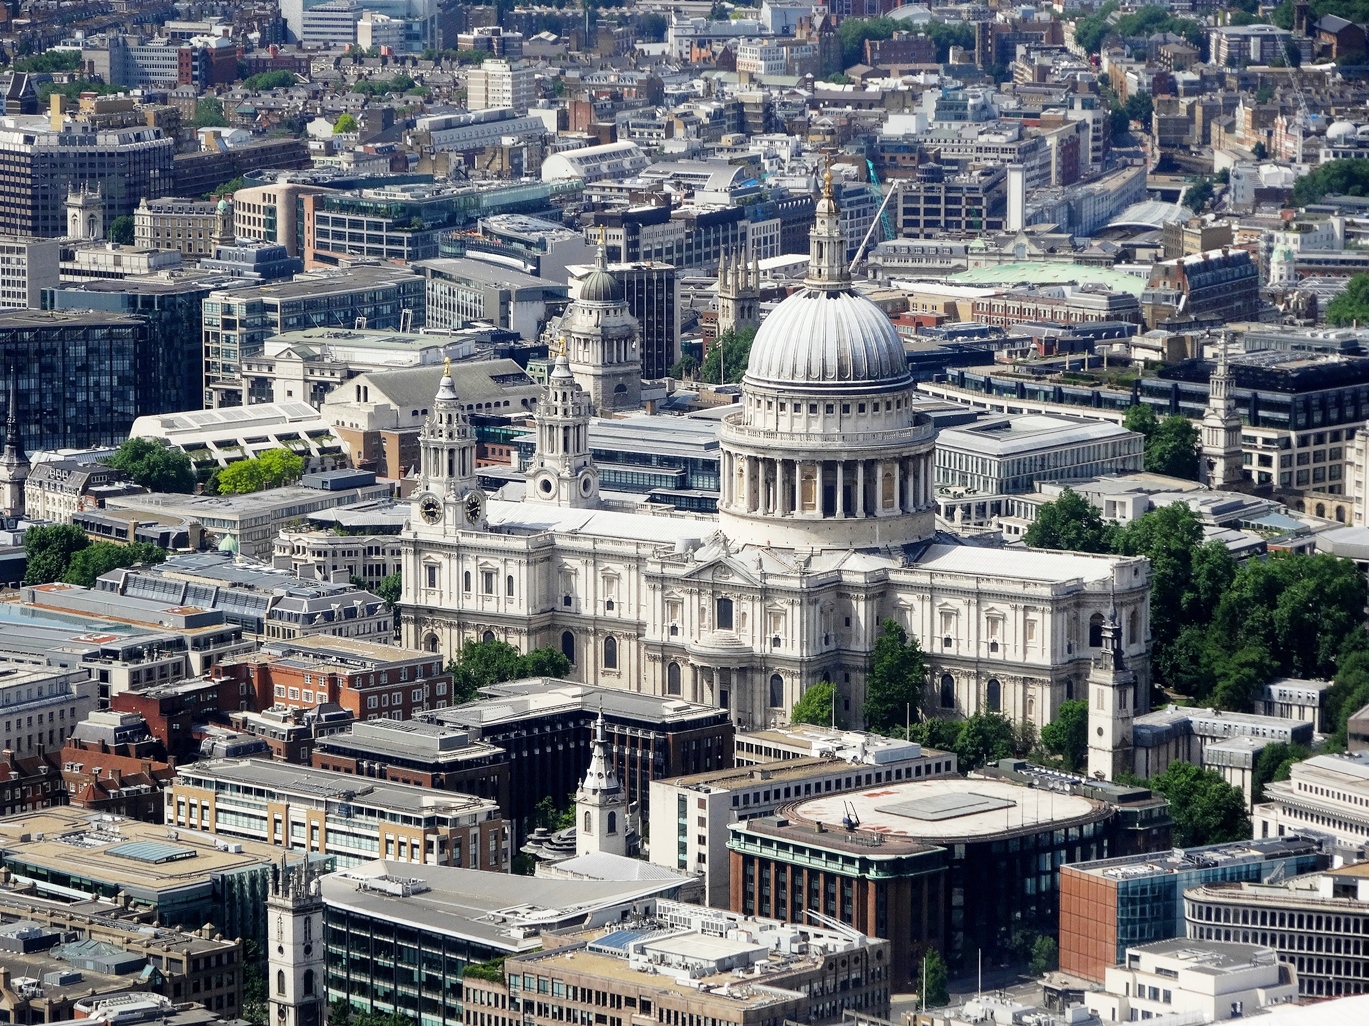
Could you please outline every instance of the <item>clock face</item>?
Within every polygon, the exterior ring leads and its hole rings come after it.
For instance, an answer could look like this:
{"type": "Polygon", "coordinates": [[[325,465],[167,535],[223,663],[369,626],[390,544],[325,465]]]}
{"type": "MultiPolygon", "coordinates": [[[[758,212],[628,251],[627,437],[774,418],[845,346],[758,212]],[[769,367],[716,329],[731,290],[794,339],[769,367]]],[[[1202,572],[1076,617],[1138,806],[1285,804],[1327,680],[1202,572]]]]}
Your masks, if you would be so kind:
{"type": "Polygon", "coordinates": [[[480,495],[473,493],[467,496],[465,504],[465,515],[468,522],[474,524],[480,519],[482,511],[482,504],[480,495]]]}
{"type": "Polygon", "coordinates": [[[442,507],[436,496],[428,495],[423,498],[420,504],[420,514],[428,524],[436,524],[442,519],[442,507]]]}

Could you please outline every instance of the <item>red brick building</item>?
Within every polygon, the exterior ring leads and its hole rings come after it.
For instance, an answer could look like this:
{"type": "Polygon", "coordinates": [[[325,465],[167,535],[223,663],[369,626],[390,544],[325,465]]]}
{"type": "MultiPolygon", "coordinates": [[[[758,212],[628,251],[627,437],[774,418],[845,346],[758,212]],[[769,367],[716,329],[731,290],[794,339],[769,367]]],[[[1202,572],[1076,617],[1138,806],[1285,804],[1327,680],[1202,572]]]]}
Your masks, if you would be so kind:
{"type": "Polygon", "coordinates": [[[151,734],[144,719],[136,713],[96,711],[78,726],[61,751],[62,775],[71,805],[152,823],[163,822],[162,790],[174,775],[175,761],[166,757],[163,742],[151,734]]]}
{"type": "Polygon", "coordinates": [[[8,748],[0,752],[0,813],[6,816],[25,813],[34,810],[67,804],[67,794],[59,760],[55,752],[44,752],[40,746],[38,754],[19,757],[8,748]]]}
{"type": "Polygon", "coordinates": [[[126,690],[111,698],[111,711],[137,713],[142,716],[151,735],[160,741],[169,757],[181,760],[193,759],[198,753],[199,740],[194,727],[208,723],[228,724],[228,712],[244,708],[256,708],[256,693],[247,682],[215,676],[190,679],[126,690]]]}

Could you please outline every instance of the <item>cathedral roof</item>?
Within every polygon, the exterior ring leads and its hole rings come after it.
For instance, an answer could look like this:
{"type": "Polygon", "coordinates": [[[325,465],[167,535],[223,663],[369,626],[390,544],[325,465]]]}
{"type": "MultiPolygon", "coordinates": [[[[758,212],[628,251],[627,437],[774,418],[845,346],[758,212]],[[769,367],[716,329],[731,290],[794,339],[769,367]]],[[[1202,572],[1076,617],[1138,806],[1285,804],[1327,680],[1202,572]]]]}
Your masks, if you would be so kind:
{"type": "Polygon", "coordinates": [[[855,384],[895,384],[906,387],[911,381],[902,341],[889,318],[876,304],[848,289],[832,291],[804,288],[782,302],[762,323],[753,342],[745,380],[749,383],[776,386],[849,386],[855,384]]]}

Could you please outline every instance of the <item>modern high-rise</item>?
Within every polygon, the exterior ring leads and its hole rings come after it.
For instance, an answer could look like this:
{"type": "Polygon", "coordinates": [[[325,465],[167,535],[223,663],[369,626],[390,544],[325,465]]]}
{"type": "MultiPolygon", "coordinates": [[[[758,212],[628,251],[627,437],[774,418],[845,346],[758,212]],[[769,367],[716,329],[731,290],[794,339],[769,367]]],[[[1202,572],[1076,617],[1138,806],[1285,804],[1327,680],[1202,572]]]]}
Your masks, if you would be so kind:
{"type": "Polygon", "coordinates": [[[26,237],[0,236],[0,308],[15,309],[35,309],[40,306],[42,289],[58,286],[60,278],[60,244],[57,240],[26,237]]]}
{"type": "Polygon", "coordinates": [[[82,122],[67,121],[56,131],[45,116],[0,117],[0,234],[53,237],[66,234],[66,202],[70,189],[98,185],[104,208],[104,224],[120,216],[132,215],[143,197],[156,198],[171,192],[175,142],[156,127],[134,127],[97,130],[82,122]]]}
{"type": "Polygon", "coordinates": [[[491,59],[472,69],[468,76],[468,109],[473,110],[496,108],[510,108],[521,114],[525,114],[535,94],[535,74],[532,68],[522,66],[520,62],[511,62],[500,59],[491,59]]]}
{"type": "Polygon", "coordinates": [[[240,360],[261,353],[266,338],[283,332],[322,327],[352,328],[361,323],[375,329],[405,329],[425,324],[425,280],[408,268],[385,266],[360,266],[344,269],[313,272],[289,282],[281,282],[230,291],[214,291],[205,301],[203,311],[203,406],[209,408],[245,405],[240,360]]]}

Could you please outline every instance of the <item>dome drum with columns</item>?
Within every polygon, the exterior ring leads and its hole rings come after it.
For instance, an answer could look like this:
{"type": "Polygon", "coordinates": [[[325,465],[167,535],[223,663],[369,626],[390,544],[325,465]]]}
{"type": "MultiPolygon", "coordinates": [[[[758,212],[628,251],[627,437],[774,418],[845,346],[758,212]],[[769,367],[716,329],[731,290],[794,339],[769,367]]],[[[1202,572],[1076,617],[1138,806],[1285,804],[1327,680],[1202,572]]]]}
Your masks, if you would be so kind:
{"type": "Polygon", "coordinates": [[[868,668],[883,620],[893,617],[922,645],[929,669],[924,707],[952,717],[988,710],[1044,727],[1064,700],[1082,696],[1099,646],[1093,625],[1116,615],[1118,656],[1136,675],[1136,702],[1149,696],[1149,571],[1145,559],[969,546],[934,535],[933,425],[918,409],[900,338],[885,315],[851,288],[836,203],[828,183],[820,200],[807,280],[762,322],[754,342],[739,406],[720,425],[721,477],[718,520],[630,513],[602,508],[587,438],[591,406],[602,415],[603,375],[576,363],[575,324],[619,319],[620,288],[607,271],[592,273],[562,324],[568,351],[557,359],[536,414],[537,445],[522,502],[491,500],[487,520],[468,521],[460,498],[476,488],[450,451],[466,445],[454,393],[438,404],[424,435],[424,474],[405,533],[400,618],[406,645],[454,658],[465,643],[498,638],[524,651],[549,645],[567,655],[574,680],[721,706],[745,729],[784,723],[806,689],[826,679],[836,685],[842,722],[860,726],[868,668]],[[428,519],[432,493],[452,497],[436,502],[447,514],[428,519]]]}

